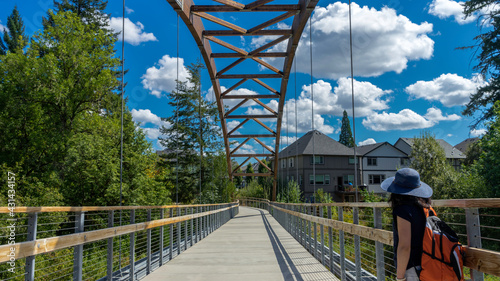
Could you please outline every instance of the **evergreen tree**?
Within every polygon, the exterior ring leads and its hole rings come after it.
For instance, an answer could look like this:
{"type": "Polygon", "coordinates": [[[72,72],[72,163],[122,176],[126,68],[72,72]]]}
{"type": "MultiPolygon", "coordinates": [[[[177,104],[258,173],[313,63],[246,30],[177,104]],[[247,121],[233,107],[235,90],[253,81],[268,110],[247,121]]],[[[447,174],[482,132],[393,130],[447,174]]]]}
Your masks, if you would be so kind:
{"type": "Polygon", "coordinates": [[[471,96],[470,100],[463,112],[464,115],[471,116],[480,110],[481,112],[474,126],[476,126],[484,121],[491,120],[495,115],[493,105],[496,101],[500,100],[500,61],[497,56],[500,50],[500,8],[497,0],[470,0],[465,2],[464,7],[464,13],[466,18],[474,15],[479,12],[484,8],[488,8],[488,14],[482,15],[480,23],[486,32],[475,37],[478,43],[478,53],[477,58],[479,62],[475,67],[475,70],[479,71],[483,77],[487,79],[488,83],[478,88],[477,92],[471,96]]]}
{"type": "Polygon", "coordinates": [[[173,165],[178,166],[179,198],[180,202],[191,202],[199,192],[197,187],[201,172],[202,190],[206,187],[208,183],[205,179],[205,175],[213,168],[206,164],[208,158],[222,149],[221,134],[219,127],[213,125],[218,122],[218,111],[214,102],[209,102],[201,97],[201,84],[200,77],[203,66],[200,62],[188,67],[189,76],[187,81],[178,81],[178,89],[168,94],[169,100],[169,105],[173,108],[177,108],[173,115],[161,119],[172,126],[161,126],[160,131],[163,135],[160,139],[160,143],[167,148],[168,153],[164,155],[173,165]]]}
{"type": "MultiPolygon", "coordinates": [[[[108,0],[54,0],[55,13],[61,12],[65,12],[69,11],[74,13],[80,18],[87,24],[91,26],[93,30],[105,29],[106,30],[108,26],[109,15],[105,14],[104,11],[107,8],[108,0]]],[[[48,18],[43,18],[43,24],[44,26],[53,24],[53,21],[49,13],[48,18]]]]}
{"type": "MultiPolygon", "coordinates": [[[[247,166],[246,171],[244,172],[252,174],[254,173],[253,165],[250,162],[247,166]]],[[[251,182],[253,181],[253,177],[248,175],[245,178],[245,180],[247,184],[247,185],[251,182]]]]}
{"type": "Polygon", "coordinates": [[[7,29],[4,29],[3,34],[3,41],[5,42],[5,46],[0,39],[0,54],[4,54],[8,51],[13,52],[22,52],[25,47],[27,46],[28,38],[25,34],[25,27],[16,5],[11,14],[7,19],[7,29]]]}
{"type": "Polygon", "coordinates": [[[341,129],[340,137],[339,138],[339,142],[347,146],[348,147],[354,147],[355,145],[350,126],[350,122],[346,111],[344,109],[343,115],[341,129]]]}

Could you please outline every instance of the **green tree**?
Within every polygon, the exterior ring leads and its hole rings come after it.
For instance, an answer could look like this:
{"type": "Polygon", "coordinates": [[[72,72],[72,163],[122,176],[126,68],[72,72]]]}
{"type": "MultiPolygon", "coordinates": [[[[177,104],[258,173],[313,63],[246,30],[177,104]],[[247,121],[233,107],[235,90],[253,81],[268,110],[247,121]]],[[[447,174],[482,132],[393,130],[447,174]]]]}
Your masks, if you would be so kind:
{"type": "Polygon", "coordinates": [[[22,52],[25,47],[27,46],[28,38],[25,34],[25,27],[16,5],[11,14],[7,19],[7,29],[4,29],[3,34],[3,41],[5,42],[5,46],[0,39],[0,54],[4,54],[8,51],[13,52],[22,52]]]}
{"type": "Polygon", "coordinates": [[[479,35],[474,38],[477,42],[478,53],[477,58],[479,62],[474,68],[489,82],[478,88],[477,92],[471,96],[471,98],[463,112],[464,115],[471,116],[477,112],[481,111],[480,115],[476,121],[475,126],[482,122],[494,118],[495,113],[492,106],[496,101],[500,100],[500,61],[498,58],[498,53],[500,49],[500,7],[498,7],[498,1],[492,0],[467,0],[464,5],[464,13],[466,18],[474,15],[480,12],[484,8],[488,7],[488,14],[482,16],[478,23],[487,31],[479,35]]]}
{"type": "MultiPolygon", "coordinates": [[[[253,166],[250,162],[247,166],[246,170],[245,171],[246,173],[253,174],[254,172],[253,166]]],[[[246,183],[248,184],[253,181],[253,177],[248,175],[245,178],[246,183]]]]}
{"type": "Polygon", "coordinates": [[[188,67],[189,76],[187,81],[178,81],[178,89],[168,94],[169,100],[169,105],[174,108],[177,108],[173,115],[161,119],[172,126],[163,126],[159,129],[163,136],[160,138],[160,142],[163,146],[168,148],[169,153],[164,155],[170,162],[174,162],[178,159],[176,163],[177,170],[175,180],[179,182],[179,197],[182,202],[191,202],[199,192],[198,185],[198,181],[201,175],[202,191],[208,183],[205,179],[206,175],[211,168],[207,163],[207,159],[222,149],[221,135],[220,128],[212,125],[218,121],[218,111],[214,102],[207,101],[201,97],[201,82],[200,77],[203,66],[200,62],[188,67]]]}
{"type": "MultiPolygon", "coordinates": [[[[59,0],[61,1],[54,0],[55,13],[64,12],[73,12],[94,30],[107,30],[109,17],[104,11],[106,9],[108,2],[107,0],[59,0]]],[[[43,18],[43,24],[44,26],[53,24],[53,20],[49,12],[48,18],[43,18]]]]}
{"type": "Polygon", "coordinates": [[[444,151],[433,135],[426,131],[417,138],[414,138],[414,141],[410,155],[411,162],[410,167],[418,171],[420,175],[421,180],[429,184],[435,180],[440,174],[445,166],[448,165],[444,151]]]}
{"type": "Polygon", "coordinates": [[[343,115],[341,128],[341,132],[339,138],[339,142],[347,146],[348,147],[354,147],[355,145],[350,125],[350,122],[346,111],[344,109],[343,115]]]}
{"type": "MultiPolygon", "coordinates": [[[[273,178],[270,176],[260,176],[256,178],[259,183],[263,188],[265,192],[265,194],[269,194],[270,193],[272,188],[273,178]]],[[[258,173],[269,173],[269,170],[263,165],[265,165],[270,168],[269,165],[265,159],[263,159],[261,164],[260,162],[258,168],[258,173]]]]}

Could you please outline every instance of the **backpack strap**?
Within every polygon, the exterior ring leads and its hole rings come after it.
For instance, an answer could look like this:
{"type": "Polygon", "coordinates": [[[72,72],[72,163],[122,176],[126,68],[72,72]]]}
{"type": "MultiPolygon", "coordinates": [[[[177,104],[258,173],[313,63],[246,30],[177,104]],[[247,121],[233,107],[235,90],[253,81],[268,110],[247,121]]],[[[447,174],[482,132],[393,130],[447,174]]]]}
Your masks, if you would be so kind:
{"type": "Polygon", "coordinates": [[[432,216],[437,216],[437,214],[434,209],[430,206],[429,207],[425,207],[423,208],[424,212],[426,218],[432,216]]]}

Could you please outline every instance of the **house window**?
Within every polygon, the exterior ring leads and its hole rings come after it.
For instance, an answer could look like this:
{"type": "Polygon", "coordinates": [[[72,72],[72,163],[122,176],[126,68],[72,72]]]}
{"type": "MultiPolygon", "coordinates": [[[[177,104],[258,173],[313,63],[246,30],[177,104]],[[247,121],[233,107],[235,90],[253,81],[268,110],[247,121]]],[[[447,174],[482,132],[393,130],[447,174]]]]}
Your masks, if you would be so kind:
{"type": "Polygon", "coordinates": [[[294,167],[294,158],[289,158],[289,167],[294,167]]]}
{"type": "MultiPolygon", "coordinates": [[[[322,156],[315,156],[314,159],[314,161],[315,159],[314,164],[324,164],[324,157],[322,156]]],[[[311,159],[311,164],[313,164],[313,157],[309,158],[311,159]]]]}
{"type": "Polygon", "coordinates": [[[353,184],[354,180],[354,175],[348,175],[343,177],[344,183],[344,185],[349,185],[349,183],[353,184]]]}
{"type": "Polygon", "coordinates": [[[291,176],[291,181],[294,181],[294,176],[291,176]]]}
{"type": "MultiPolygon", "coordinates": [[[[318,185],[325,185],[330,184],[330,175],[316,175],[316,181],[315,183],[318,185]]],[[[314,175],[310,175],[310,184],[314,184],[314,179],[314,175]]]]}
{"type": "MultiPolygon", "coordinates": [[[[354,164],[354,157],[349,157],[349,164],[354,164]]],[[[358,159],[356,157],[356,165],[358,163],[358,159]]]]}
{"type": "Polygon", "coordinates": [[[282,159],[281,162],[281,168],[286,168],[286,159],[282,159]]]}
{"type": "Polygon", "coordinates": [[[368,159],[367,157],[367,165],[370,166],[377,166],[377,158],[373,157],[369,157],[368,159]]]}
{"type": "Polygon", "coordinates": [[[303,181],[303,176],[301,175],[299,175],[299,185],[302,185],[303,181]]]}
{"type": "Polygon", "coordinates": [[[400,165],[403,166],[408,166],[409,162],[409,159],[407,158],[400,158],[400,165]]]}
{"type": "Polygon", "coordinates": [[[385,175],[369,175],[369,184],[378,184],[382,183],[385,179],[385,175]]]}

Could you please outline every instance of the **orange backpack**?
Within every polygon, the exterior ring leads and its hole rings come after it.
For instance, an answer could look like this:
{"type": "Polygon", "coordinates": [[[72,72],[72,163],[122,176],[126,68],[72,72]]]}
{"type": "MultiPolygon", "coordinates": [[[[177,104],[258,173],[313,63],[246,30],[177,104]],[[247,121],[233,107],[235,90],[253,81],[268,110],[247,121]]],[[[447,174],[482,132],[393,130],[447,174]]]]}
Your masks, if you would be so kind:
{"type": "Polygon", "coordinates": [[[464,249],[458,241],[458,236],[447,224],[438,218],[434,210],[431,206],[430,208],[423,208],[426,216],[426,227],[424,232],[423,245],[423,251],[421,263],[421,271],[419,277],[421,281],[463,281],[463,265],[464,249]]]}

